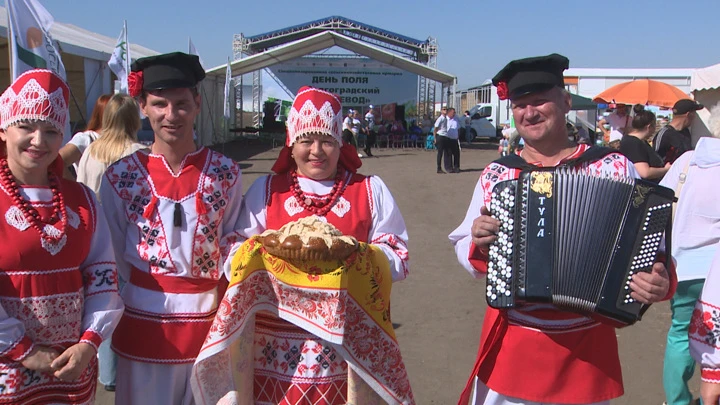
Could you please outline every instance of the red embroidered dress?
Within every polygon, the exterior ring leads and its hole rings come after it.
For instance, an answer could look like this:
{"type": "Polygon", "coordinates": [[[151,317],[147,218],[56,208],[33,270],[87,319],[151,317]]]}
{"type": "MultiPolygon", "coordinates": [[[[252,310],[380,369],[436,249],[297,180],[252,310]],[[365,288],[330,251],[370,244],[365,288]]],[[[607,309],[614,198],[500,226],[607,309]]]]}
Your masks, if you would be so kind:
{"type": "Polygon", "coordinates": [[[221,274],[221,265],[228,256],[228,249],[236,239],[237,220],[242,200],[239,166],[227,157],[203,147],[186,156],[178,173],[174,174],[163,157],[140,151],[126,157],[109,167],[104,176],[100,194],[106,211],[121,277],[128,282],[122,294],[127,308],[112,340],[113,348],[120,355],[135,361],[170,364],[193,363],[215,315],[218,299],[218,284],[221,274]]]}
{"type": "MultiPolygon", "coordinates": [[[[502,311],[488,307],[485,315],[476,365],[470,380],[476,377],[490,389],[505,396],[543,403],[571,403],[580,404],[600,402],[621,396],[623,392],[622,378],[615,329],[578,314],[560,311],[549,305],[536,304],[518,309],[502,311]]],[[[489,204],[493,185],[519,176],[519,171],[492,162],[483,172],[476,186],[470,206],[463,223],[448,236],[455,247],[459,262],[475,277],[483,277],[486,271],[487,258],[472,244],[470,230],[474,219],[480,215],[480,207],[489,204]]],[[[600,160],[583,164],[584,171],[599,176],[639,177],[632,164],[623,155],[613,153],[600,160]]],[[[578,157],[588,149],[588,145],[580,145],[566,160],[578,157]]]]}
{"type": "MultiPolygon", "coordinates": [[[[258,313],[255,326],[255,382],[254,393],[256,404],[292,404],[333,405],[346,404],[348,365],[342,356],[333,349],[332,345],[292,324],[268,314],[258,313]]],[[[345,173],[344,180],[347,185],[333,206],[324,217],[346,235],[353,235],[360,241],[371,243],[382,248],[390,263],[393,280],[400,280],[406,277],[408,268],[407,233],[403,219],[389,191],[379,178],[345,173]]],[[[290,172],[259,179],[255,181],[245,196],[242,233],[245,238],[261,233],[267,229],[277,229],[290,222],[313,214],[304,208],[291,189],[293,182],[290,172]]],[[[316,181],[299,176],[298,183],[305,196],[315,200],[324,200],[332,191],[333,181],[316,181]]],[[[226,273],[229,269],[229,260],[226,264],[226,273]]]]}
{"type": "MultiPolygon", "coordinates": [[[[26,369],[20,363],[36,345],[48,346],[60,352],[79,342],[91,344],[97,349],[103,339],[110,336],[122,313],[123,305],[117,291],[117,274],[106,221],[92,192],[86,187],[74,182],[60,180],[59,189],[63,197],[67,215],[66,233],[56,242],[41,240],[40,234],[31,225],[11,198],[9,190],[0,185],[0,258],[0,404],[85,404],[94,402],[97,374],[97,363],[94,358],[78,380],[71,382],[60,381],[50,374],[26,369]]],[[[21,194],[37,209],[42,219],[53,215],[52,192],[48,187],[21,187],[21,194]]],[[[60,234],[60,220],[53,224],[42,224],[47,234],[60,234]]]]}

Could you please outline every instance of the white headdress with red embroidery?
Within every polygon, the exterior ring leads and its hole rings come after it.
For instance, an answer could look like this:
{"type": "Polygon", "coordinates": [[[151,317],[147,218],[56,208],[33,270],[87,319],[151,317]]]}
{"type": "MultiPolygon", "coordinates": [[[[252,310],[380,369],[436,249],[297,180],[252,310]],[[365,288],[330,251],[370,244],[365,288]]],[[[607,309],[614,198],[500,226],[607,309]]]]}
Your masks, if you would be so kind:
{"type": "Polygon", "coordinates": [[[286,146],[291,147],[298,138],[313,133],[317,133],[329,135],[336,139],[341,146],[342,144],[342,107],[339,99],[336,95],[326,91],[306,86],[303,86],[298,92],[288,115],[287,124],[287,133],[286,146]]]}
{"type": "Polygon", "coordinates": [[[69,88],[65,81],[52,71],[43,69],[35,69],[26,72],[19,76],[0,96],[0,128],[5,130],[10,126],[18,122],[27,120],[38,121],[45,121],[56,127],[59,131],[63,132],[67,121],[68,113],[69,88]]]}

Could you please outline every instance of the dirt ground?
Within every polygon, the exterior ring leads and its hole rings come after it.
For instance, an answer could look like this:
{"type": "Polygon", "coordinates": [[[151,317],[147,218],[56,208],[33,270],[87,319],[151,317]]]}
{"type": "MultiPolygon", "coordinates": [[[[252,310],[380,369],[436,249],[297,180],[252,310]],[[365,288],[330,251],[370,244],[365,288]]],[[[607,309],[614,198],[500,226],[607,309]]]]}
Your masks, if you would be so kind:
{"type": "MultiPolygon", "coordinates": [[[[411,264],[409,278],[394,285],[392,311],[394,325],[417,403],[445,405],[456,404],[474,363],[482,321],[486,306],[484,298],[484,281],[474,279],[458,264],[447,236],[462,220],[478,177],[484,166],[497,156],[495,145],[479,143],[463,148],[461,158],[461,174],[435,174],[435,153],[418,149],[381,149],[374,152],[377,157],[364,159],[360,173],[378,175],[386,182],[401,209],[409,231],[411,264]]],[[[612,402],[617,405],[660,404],[664,401],[662,386],[662,368],[666,334],[670,321],[669,304],[663,303],[653,306],[639,324],[618,331],[626,395],[612,402]]],[[[269,171],[279,151],[264,146],[235,143],[219,149],[241,163],[243,170],[243,186],[246,191],[252,181],[269,171]]],[[[113,396],[99,387],[97,405],[113,404],[113,396]]],[[[699,385],[697,375],[691,383],[696,397],[699,385]]]]}

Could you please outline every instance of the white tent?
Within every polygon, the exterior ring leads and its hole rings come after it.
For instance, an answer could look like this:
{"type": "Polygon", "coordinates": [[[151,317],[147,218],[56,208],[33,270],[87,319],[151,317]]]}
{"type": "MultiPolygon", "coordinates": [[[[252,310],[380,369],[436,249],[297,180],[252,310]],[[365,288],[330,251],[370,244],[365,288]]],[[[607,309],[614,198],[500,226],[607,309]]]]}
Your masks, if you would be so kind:
{"type": "MultiPolygon", "coordinates": [[[[87,120],[93,109],[95,102],[100,95],[112,93],[114,89],[111,79],[111,72],[107,65],[117,41],[117,37],[113,38],[98,34],[73,25],[56,21],[51,28],[50,33],[54,40],[59,43],[61,54],[67,73],[67,79],[74,97],[71,101],[71,121],[78,121],[81,115],[87,120]],[[75,101],[77,103],[80,110],[75,108],[75,101]]],[[[9,58],[7,52],[1,52],[0,57],[0,88],[4,89],[10,84],[9,73],[9,58]]],[[[7,49],[7,42],[8,32],[7,25],[8,19],[6,7],[0,7],[0,47],[7,49]]],[[[130,54],[133,59],[159,54],[156,51],[131,43],[130,48],[130,54]]],[[[123,26],[117,26],[118,36],[123,26]]]]}
{"type": "Polygon", "coordinates": [[[706,108],[697,112],[700,120],[696,120],[693,124],[691,131],[693,135],[693,140],[696,142],[699,137],[712,135],[708,129],[707,124],[710,114],[709,109],[720,103],[720,64],[708,67],[694,70],[691,79],[691,83],[692,93],[695,100],[703,104],[706,108]]]}
{"type": "MultiPolygon", "coordinates": [[[[343,48],[378,61],[425,77],[440,83],[447,88],[451,88],[454,95],[457,80],[454,76],[423,64],[411,60],[332,31],[325,31],[315,35],[296,41],[230,63],[233,77],[259,70],[280,63],[336,46],[343,48]]],[[[227,130],[222,134],[218,134],[224,127],[222,120],[222,88],[225,78],[227,64],[206,70],[207,77],[203,82],[210,99],[208,103],[203,103],[203,112],[198,122],[199,133],[203,136],[201,143],[206,145],[221,140],[227,139],[227,130]],[[219,91],[219,96],[214,92],[219,91]]]]}

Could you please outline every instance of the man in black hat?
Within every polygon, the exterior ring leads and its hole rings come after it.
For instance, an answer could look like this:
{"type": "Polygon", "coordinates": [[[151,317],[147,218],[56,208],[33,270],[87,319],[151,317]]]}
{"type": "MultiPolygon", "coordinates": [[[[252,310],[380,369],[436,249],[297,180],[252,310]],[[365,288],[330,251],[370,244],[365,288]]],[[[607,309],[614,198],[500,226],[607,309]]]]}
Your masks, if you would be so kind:
{"type": "MultiPolygon", "coordinates": [[[[583,315],[563,311],[549,305],[533,305],[509,310],[498,310],[490,307],[486,310],[479,351],[475,367],[458,404],[607,404],[608,400],[622,395],[623,391],[615,329],[583,315]]],[[[501,99],[510,98],[516,127],[525,144],[520,155],[502,158],[488,165],[481,175],[464,221],[449,237],[455,248],[459,262],[475,277],[483,277],[487,272],[488,246],[497,238],[500,222],[491,217],[486,207],[490,201],[493,187],[499,182],[517,178],[523,168],[552,167],[573,159],[577,168],[598,176],[619,177],[639,177],[632,163],[617,152],[591,150],[589,145],[579,145],[567,137],[565,118],[571,107],[571,95],[564,89],[563,72],[570,63],[564,56],[553,54],[546,56],[511,61],[493,80],[501,99]]],[[[652,273],[635,274],[630,285],[634,299],[644,303],[650,303],[671,297],[675,283],[663,264],[655,263],[652,273]]]]}
{"type": "Polygon", "coordinates": [[[136,60],[128,81],[131,95],[137,98],[154,131],[151,153],[140,151],[122,159],[108,168],[103,179],[100,194],[109,224],[120,275],[127,283],[123,290],[125,313],[114,333],[112,347],[119,355],[117,367],[116,402],[120,404],[188,405],[194,403],[189,381],[192,367],[214,317],[224,284],[223,266],[237,237],[242,196],[239,166],[227,157],[203,147],[197,147],[193,140],[193,123],[200,111],[199,83],[206,76],[197,56],[180,53],[171,53],[136,60]]]}
{"type": "Polygon", "coordinates": [[[653,145],[660,156],[663,157],[665,163],[672,163],[679,157],[687,151],[692,150],[691,137],[689,130],[697,114],[696,111],[703,109],[703,105],[692,100],[688,99],[681,99],[674,104],[672,121],[661,129],[656,135],[653,141],[653,145]]]}

